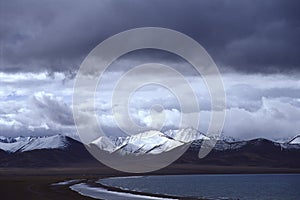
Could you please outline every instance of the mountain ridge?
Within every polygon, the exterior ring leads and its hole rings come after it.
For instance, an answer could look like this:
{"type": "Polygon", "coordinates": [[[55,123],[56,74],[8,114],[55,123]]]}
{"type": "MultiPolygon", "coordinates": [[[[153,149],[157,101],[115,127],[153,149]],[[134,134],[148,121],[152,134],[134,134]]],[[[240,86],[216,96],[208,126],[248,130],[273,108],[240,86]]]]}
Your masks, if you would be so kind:
{"type": "MultiPolygon", "coordinates": [[[[204,140],[196,140],[191,143],[190,147],[175,163],[193,164],[197,165],[244,166],[266,166],[270,167],[299,168],[300,164],[299,158],[300,154],[300,144],[291,144],[288,142],[280,143],[261,138],[243,141],[236,141],[232,142],[224,140],[224,137],[223,140],[219,140],[216,145],[212,150],[205,158],[201,159],[198,158],[198,153],[203,141],[204,140]]],[[[55,167],[78,166],[99,166],[103,165],[99,162],[90,154],[82,143],[68,136],[59,135],[50,137],[64,142],[57,148],[43,148],[33,149],[26,151],[15,151],[13,152],[5,151],[0,148],[0,167],[55,167]]],[[[33,142],[35,137],[25,139],[27,140],[32,144],[37,144],[33,142]]],[[[16,140],[6,140],[13,143],[16,140]]],[[[41,137],[37,137],[39,142],[41,137]]],[[[4,142],[0,142],[0,147],[4,142]]],[[[5,138],[1,137],[2,141],[5,138]]]]}
{"type": "MultiPolygon", "coordinates": [[[[12,153],[30,151],[40,149],[63,149],[68,147],[67,137],[80,142],[80,141],[69,136],[58,134],[57,135],[45,136],[30,136],[26,137],[22,136],[13,138],[14,137],[10,137],[0,136],[0,150],[12,153]]],[[[241,147],[250,141],[257,140],[257,141],[264,140],[268,140],[272,142],[276,145],[279,145],[283,148],[295,148],[299,145],[300,149],[300,135],[296,135],[291,139],[284,141],[279,141],[262,138],[258,138],[247,140],[238,139],[221,135],[218,139],[214,149],[219,150],[236,149],[241,147]]],[[[195,129],[187,128],[187,129],[174,130],[170,130],[163,132],[155,131],[159,134],[162,133],[164,137],[184,143],[191,143],[192,148],[197,148],[201,145],[203,140],[209,140],[210,138],[195,129]],[[176,135],[175,132],[182,132],[186,130],[189,132],[194,132],[191,138],[186,139],[186,134],[181,134],[176,135]]],[[[126,146],[126,142],[128,142],[134,138],[140,137],[140,135],[148,132],[153,134],[154,130],[150,130],[139,134],[125,137],[109,137],[103,136],[98,138],[90,143],[91,144],[107,143],[112,142],[116,147],[121,148],[120,146],[126,146]]],[[[113,149],[107,149],[107,151],[113,151],[113,149]]]]}

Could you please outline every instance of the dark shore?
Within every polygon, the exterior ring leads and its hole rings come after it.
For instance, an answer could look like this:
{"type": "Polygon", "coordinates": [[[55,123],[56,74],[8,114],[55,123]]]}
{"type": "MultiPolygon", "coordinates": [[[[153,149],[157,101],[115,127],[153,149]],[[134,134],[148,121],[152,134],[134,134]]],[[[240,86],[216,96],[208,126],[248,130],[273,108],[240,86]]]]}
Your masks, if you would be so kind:
{"type": "MultiPolygon", "coordinates": [[[[80,166],[57,168],[0,168],[0,190],[2,199],[12,199],[33,200],[48,199],[59,200],[63,199],[67,200],[92,199],[87,197],[82,196],[75,192],[69,189],[69,185],[59,186],[52,186],[52,184],[64,181],[77,179],[96,180],[101,178],[138,175],[164,175],[187,174],[242,174],[251,173],[255,174],[262,173],[300,173],[300,169],[294,168],[295,169],[285,168],[277,168],[241,166],[216,166],[200,165],[176,164],[155,172],[144,174],[130,174],[119,172],[103,166],[96,167],[94,166],[88,166],[84,167],[80,166]]],[[[121,191],[120,189],[112,188],[106,188],[115,191],[121,191]]],[[[149,195],[149,194],[134,192],[129,192],[135,194],[142,194],[149,195]]]]}

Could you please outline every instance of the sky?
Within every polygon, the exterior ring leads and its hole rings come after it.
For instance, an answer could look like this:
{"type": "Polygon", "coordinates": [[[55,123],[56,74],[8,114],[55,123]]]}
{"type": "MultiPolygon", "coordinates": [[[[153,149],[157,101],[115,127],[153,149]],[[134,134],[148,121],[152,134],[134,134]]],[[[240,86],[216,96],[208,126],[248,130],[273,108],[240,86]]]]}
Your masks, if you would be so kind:
{"type": "MultiPolygon", "coordinates": [[[[271,138],[279,138],[292,137],[300,133],[300,24],[299,1],[260,0],[244,1],[191,0],[183,1],[171,0],[157,1],[134,0],[114,1],[99,0],[57,1],[32,0],[24,1],[19,0],[11,1],[0,0],[0,135],[15,137],[20,135],[29,136],[60,134],[72,135],[76,133],[72,112],[72,99],[75,76],[83,60],[94,47],[107,38],[122,31],[140,27],[162,27],[179,31],[189,36],[201,44],[215,61],[221,73],[226,94],[226,118],[223,131],[224,135],[247,139],[260,137],[271,138]]],[[[104,126],[106,131],[113,133],[118,131],[111,112],[112,105],[110,99],[113,86],[122,74],[135,65],[154,61],[169,64],[182,72],[193,87],[199,100],[201,123],[198,128],[202,133],[206,131],[210,115],[210,98],[201,80],[194,72],[189,64],[176,56],[166,52],[146,50],[130,53],[117,60],[105,75],[101,85],[102,89],[97,97],[97,104],[99,121],[104,126]]],[[[170,92],[161,87],[150,86],[137,91],[133,96],[130,103],[131,115],[135,122],[143,126],[149,125],[149,108],[156,104],[163,104],[166,112],[166,128],[176,128],[182,114],[178,102],[170,92]]],[[[166,78],[160,72],[154,72],[155,77],[166,78]]]]}

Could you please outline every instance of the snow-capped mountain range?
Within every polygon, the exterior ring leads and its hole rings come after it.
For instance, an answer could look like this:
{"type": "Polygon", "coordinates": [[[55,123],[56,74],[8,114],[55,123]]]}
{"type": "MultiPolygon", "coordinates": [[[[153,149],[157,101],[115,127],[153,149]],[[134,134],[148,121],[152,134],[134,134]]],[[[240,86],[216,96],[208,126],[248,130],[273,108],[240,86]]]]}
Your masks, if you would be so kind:
{"type": "Polygon", "coordinates": [[[163,152],[167,152],[178,147],[191,143],[197,140],[209,140],[209,138],[204,135],[200,132],[194,129],[190,128],[178,130],[170,130],[165,132],[155,131],[153,130],[126,137],[120,137],[112,138],[104,136],[100,137],[89,144],[89,145],[98,147],[98,149],[111,153],[118,153],[122,155],[129,154],[134,154],[138,155],[143,154],[159,154],[163,152]]]}
{"type": "Polygon", "coordinates": [[[66,138],[66,136],[60,135],[53,135],[55,136],[34,137],[21,137],[13,138],[0,136],[0,149],[4,150],[4,151],[12,153],[30,151],[40,149],[62,149],[67,147],[68,146],[68,142],[66,138]]]}
{"type": "MultiPolygon", "coordinates": [[[[200,147],[206,148],[203,141],[211,139],[194,129],[183,129],[163,132],[155,131],[149,131],[135,135],[126,137],[100,137],[89,144],[92,148],[96,147],[103,151],[107,155],[116,153],[121,155],[128,154],[135,154],[133,155],[146,154],[153,157],[161,152],[168,152],[179,146],[179,150],[190,145],[187,151],[175,162],[179,164],[184,163],[202,165],[263,166],[289,168],[300,168],[299,158],[300,154],[300,135],[294,137],[294,138],[280,142],[272,141],[266,139],[238,140],[221,136],[211,152],[204,159],[199,159],[198,154],[200,147]]],[[[89,166],[98,166],[99,162],[90,154],[82,143],[70,137],[62,135],[53,135],[55,136],[35,137],[21,137],[13,138],[0,136],[0,167],[37,167],[80,166],[84,165],[89,166]]]]}
{"type": "MultiPolygon", "coordinates": [[[[88,144],[96,146],[100,149],[110,153],[117,152],[123,155],[126,154],[158,154],[162,152],[166,152],[182,145],[191,144],[191,148],[195,149],[199,148],[204,140],[209,140],[211,139],[193,128],[185,128],[187,129],[175,130],[169,130],[165,132],[155,131],[148,131],[138,134],[125,137],[105,137],[107,136],[100,137],[88,144]]],[[[61,135],[53,135],[55,136],[33,137],[19,137],[15,138],[0,136],[0,149],[10,153],[31,151],[41,149],[66,149],[69,145],[68,137],[61,135]]],[[[213,149],[220,151],[238,149],[246,145],[248,141],[239,140],[232,138],[221,136],[213,149]]],[[[280,148],[300,148],[300,135],[296,135],[293,139],[287,141],[277,142],[273,141],[274,144],[282,147],[280,148]]]]}

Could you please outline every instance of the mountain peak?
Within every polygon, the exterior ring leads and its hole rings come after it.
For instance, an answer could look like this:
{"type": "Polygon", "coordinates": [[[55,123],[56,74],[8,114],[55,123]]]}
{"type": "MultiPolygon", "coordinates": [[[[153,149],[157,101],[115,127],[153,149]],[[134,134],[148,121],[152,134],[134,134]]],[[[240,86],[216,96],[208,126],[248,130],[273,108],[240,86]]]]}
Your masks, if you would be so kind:
{"type": "Polygon", "coordinates": [[[169,151],[177,147],[190,144],[196,140],[210,139],[198,131],[189,127],[184,129],[174,130],[170,130],[162,132],[156,130],[152,130],[129,136],[125,137],[110,138],[103,135],[89,144],[101,150],[111,153],[115,152],[123,155],[126,154],[157,154],[169,151]]]}
{"type": "Polygon", "coordinates": [[[62,149],[67,147],[68,146],[68,142],[66,136],[59,134],[57,135],[48,136],[32,137],[19,137],[15,138],[5,137],[1,136],[0,141],[0,149],[4,150],[5,151],[13,153],[16,152],[21,152],[30,151],[38,149],[62,149]]]}
{"type": "Polygon", "coordinates": [[[296,135],[293,139],[288,142],[288,144],[300,144],[300,135],[296,135]]]}

